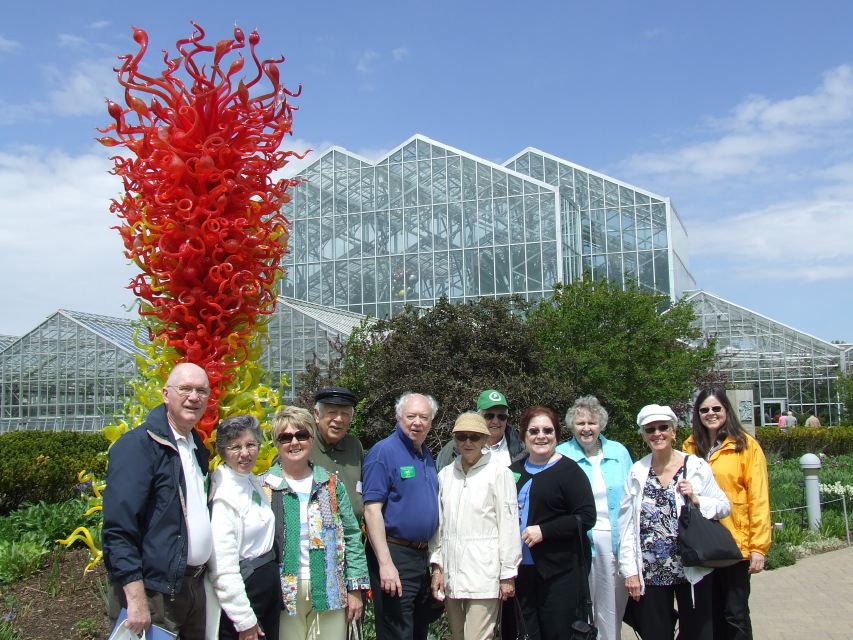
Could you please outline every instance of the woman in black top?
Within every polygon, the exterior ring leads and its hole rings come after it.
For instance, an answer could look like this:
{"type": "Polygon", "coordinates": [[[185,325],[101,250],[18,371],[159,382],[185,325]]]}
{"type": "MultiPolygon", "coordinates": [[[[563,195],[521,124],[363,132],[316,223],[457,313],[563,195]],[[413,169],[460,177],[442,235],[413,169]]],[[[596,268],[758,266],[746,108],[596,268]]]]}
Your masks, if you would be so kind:
{"type": "Polygon", "coordinates": [[[512,464],[510,470],[514,473],[518,494],[522,549],[522,561],[517,578],[516,589],[530,640],[554,640],[567,637],[571,624],[583,616],[581,602],[581,580],[588,580],[590,550],[588,536],[582,537],[587,563],[583,567],[578,551],[578,519],[584,533],[592,528],[596,520],[596,511],[592,491],[586,475],[574,461],[555,452],[560,435],[558,418],[550,408],[535,406],[525,411],[519,430],[530,455],[512,464]]]}

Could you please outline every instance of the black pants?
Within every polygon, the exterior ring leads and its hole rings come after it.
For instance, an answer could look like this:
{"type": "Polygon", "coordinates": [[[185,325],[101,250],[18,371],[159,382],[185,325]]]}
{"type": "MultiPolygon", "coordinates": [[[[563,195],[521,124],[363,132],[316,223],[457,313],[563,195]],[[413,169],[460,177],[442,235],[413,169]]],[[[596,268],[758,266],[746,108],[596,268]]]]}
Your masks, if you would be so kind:
{"type": "Polygon", "coordinates": [[[379,571],[378,562],[370,545],[365,545],[375,614],[377,640],[426,640],[429,624],[440,615],[442,609],[433,609],[431,596],[428,552],[390,543],[388,545],[391,557],[398,572],[403,591],[402,597],[390,596],[382,592],[379,571]]]}
{"type": "Polygon", "coordinates": [[[712,599],[715,639],[726,640],[752,640],[752,632],[749,606],[750,586],[749,561],[743,561],[731,566],[715,569],[711,576],[713,587],[712,599]]]}
{"type": "Polygon", "coordinates": [[[711,610],[712,585],[711,576],[707,575],[692,588],[688,582],[671,586],[659,586],[645,585],[645,592],[638,603],[639,633],[643,640],[673,640],[675,621],[673,614],[673,597],[678,604],[679,639],[684,640],[714,640],[711,610]]]}
{"type": "MultiPolygon", "coordinates": [[[[205,640],[206,622],[206,598],[202,576],[196,577],[185,576],[182,581],[181,589],[175,595],[174,600],[164,594],[147,589],[145,591],[152,623],[174,633],[178,633],[181,640],[205,640]]],[[[126,608],[127,604],[123,588],[116,583],[112,583],[108,605],[108,614],[114,626],[122,607],[126,608]]]]}
{"type": "Polygon", "coordinates": [[[559,640],[567,637],[572,623],[579,619],[580,585],[580,576],[577,568],[544,580],[533,565],[520,565],[516,582],[516,591],[524,620],[525,627],[530,640],[559,640]]]}
{"type": "MultiPolygon", "coordinates": [[[[246,579],[245,584],[246,593],[253,611],[263,632],[268,640],[277,640],[279,632],[279,623],[282,607],[281,586],[277,563],[273,560],[258,568],[246,579]]],[[[219,633],[219,640],[237,640],[239,635],[226,613],[222,611],[220,616],[219,633]]]]}

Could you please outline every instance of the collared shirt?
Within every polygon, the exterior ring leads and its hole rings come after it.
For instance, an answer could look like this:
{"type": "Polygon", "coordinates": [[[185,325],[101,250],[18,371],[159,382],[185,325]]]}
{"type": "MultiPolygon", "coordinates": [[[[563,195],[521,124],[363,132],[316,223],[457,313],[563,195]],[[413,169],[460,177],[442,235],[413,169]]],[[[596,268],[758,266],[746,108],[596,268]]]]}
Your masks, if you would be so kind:
{"type": "Polygon", "coordinates": [[[182,435],[170,424],[177,446],[181,460],[186,487],[185,501],[188,538],[187,566],[200,566],[205,564],[210,557],[212,550],[212,532],[207,504],[207,497],[205,485],[205,475],[199,465],[195,455],[196,445],[194,439],[189,439],[182,435]]]}
{"type": "Polygon", "coordinates": [[[438,481],[436,467],[428,448],[424,445],[416,452],[413,443],[398,424],[392,434],[372,447],[364,461],[363,474],[363,498],[365,502],[382,502],[386,534],[395,537],[414,542],[429,542],[438,527],[438,481]]]}
{"type": "Polygon", "coordinates": [[[505,435],[497,444],[493,445],[486,444],[482,449],[482,454],[491,453],[491,463],[498,464],[508,467],[512,462],[506,438],[505,435]]]}
{"type": "Polygon", "coordinates": [[[324,467],[328,471],[338,476],[344,483],[356,518],[361,521],[363,516],[362,483],[362,465],[364,458],[363,448],[359,440],[350,434],[346,434],[337,444],[327,444],[318,429],[316,439],[316,444],[313,448],[310,457],[311,462],[324,467]]]}

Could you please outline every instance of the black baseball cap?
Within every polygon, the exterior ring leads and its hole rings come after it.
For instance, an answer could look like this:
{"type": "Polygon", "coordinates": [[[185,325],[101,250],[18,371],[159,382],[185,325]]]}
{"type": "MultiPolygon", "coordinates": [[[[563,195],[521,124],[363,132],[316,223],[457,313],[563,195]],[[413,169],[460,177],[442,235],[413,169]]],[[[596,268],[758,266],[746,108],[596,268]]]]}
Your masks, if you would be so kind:
{"type": "Polygon", "coordinates": [[[318,390],[315,394],[314,399],[315,403],[342,405],[343,406],[355,406],[358,401],[355,395],[347,389],[342,387],[325,387],[318,390]]]}

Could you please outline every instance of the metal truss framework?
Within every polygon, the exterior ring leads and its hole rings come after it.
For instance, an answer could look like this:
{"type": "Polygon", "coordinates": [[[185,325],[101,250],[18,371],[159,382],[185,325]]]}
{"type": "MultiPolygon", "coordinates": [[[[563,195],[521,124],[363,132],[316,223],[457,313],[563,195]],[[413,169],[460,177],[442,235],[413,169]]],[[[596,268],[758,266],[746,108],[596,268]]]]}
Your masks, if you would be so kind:
{"type": "Polygon", "coordinates": [[[125,401],[132,393],[129,383],[137,374],[133,356],[141,351],[134,341],[132,324],[126,320],[64,310],[59,310],[30,332],[7,345],[0,353],[0,433],[19,429],[96,431],[101,429],[123,410],[125,401]]]}
{"type": "Polygon", "coordinates": [[[839,372],[845,371],[844,347],[830,343],[797,330],[702,290],[688,292],[685,299],[693,305],[696,315],[696,324],[705,338],[716,338],[719,368],[728,376],[730,387],[753,388],[757,425],[766,422],[761,408],[762,402],[769,399],[786,401],[788,407],[799,413],[814,412],[824,424],[839,424],[841,408],[835,387],[839,372]]]}

